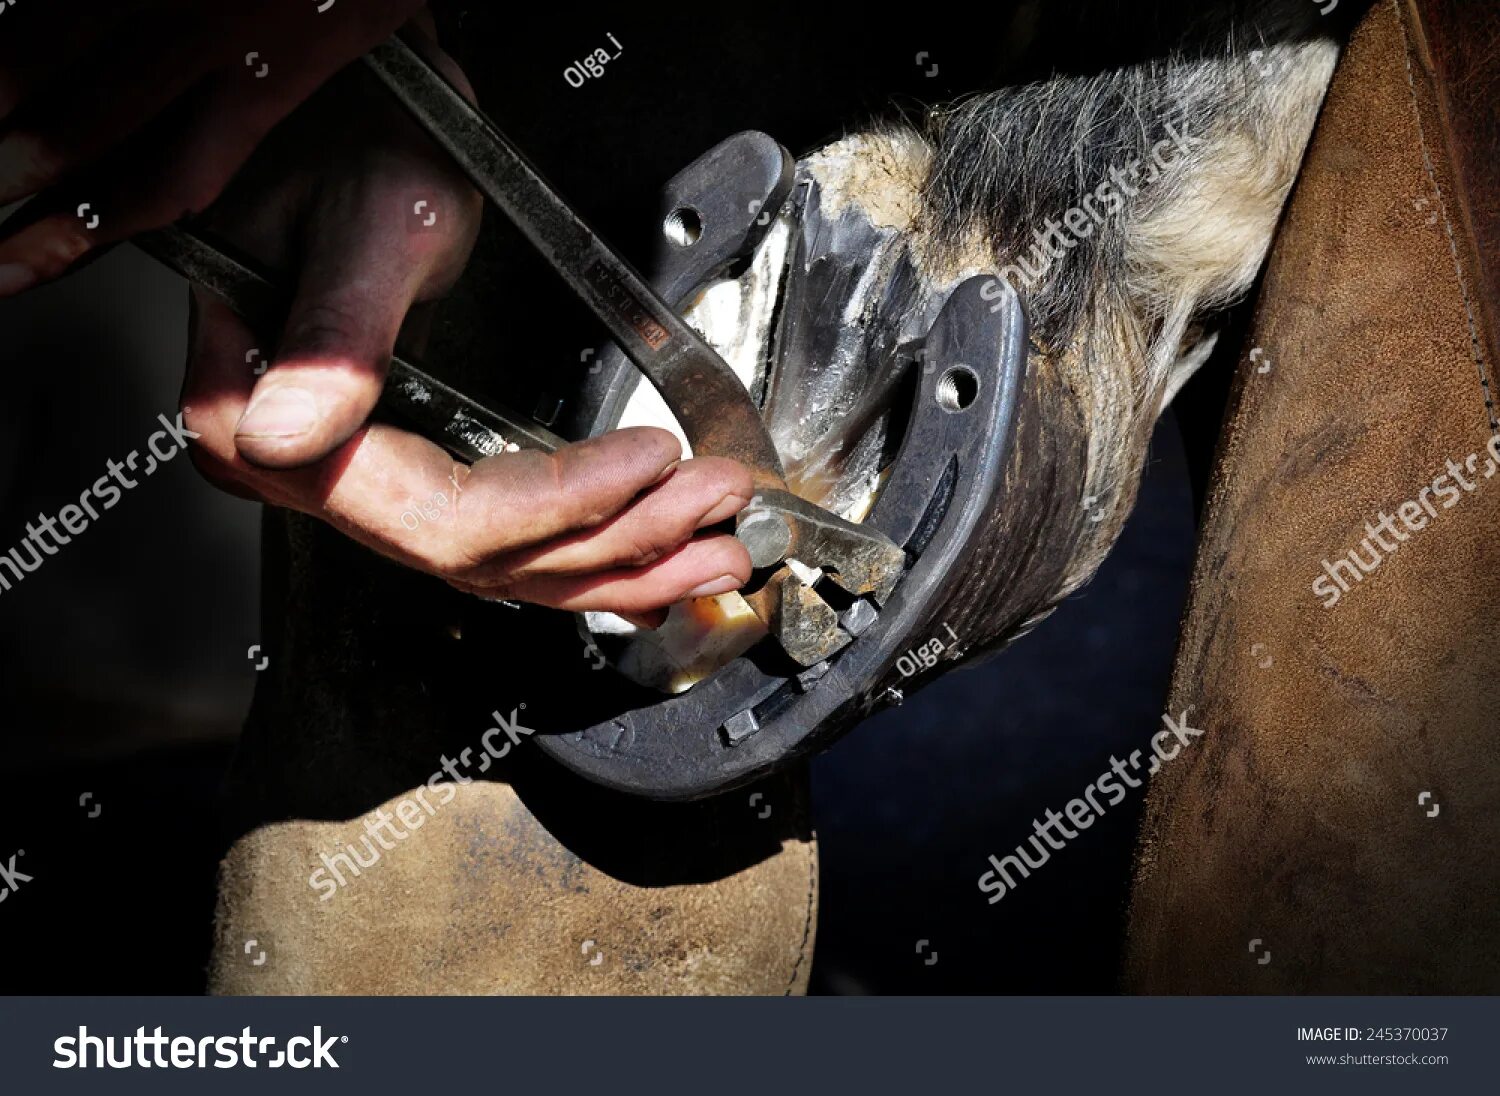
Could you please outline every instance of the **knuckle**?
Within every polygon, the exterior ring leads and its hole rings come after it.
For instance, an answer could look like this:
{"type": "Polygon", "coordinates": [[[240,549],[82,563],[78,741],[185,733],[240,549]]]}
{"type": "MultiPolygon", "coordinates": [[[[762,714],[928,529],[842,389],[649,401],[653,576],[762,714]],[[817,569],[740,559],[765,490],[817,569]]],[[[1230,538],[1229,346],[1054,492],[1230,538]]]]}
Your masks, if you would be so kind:
{"type": "Polygon", "coordinates": [[[291,320],[285,335],[285,343],[295,352],[314,352],[344,347],[356,342],[362,329],[361,321],[351,310],[336,302],[324,301],[299,309],[291,320]]]}
{"type": "MultiPolygon", "coordinates": [[[[200,214],[215,202],[222,192],[224,181],[215,174],[195,171],[183,178],[175,189],[174,204],[180,212],[175,216],[194,216],[200,214]]],[[[167,219],[176,219],[169,215],[167,219]]]]}
{"type": "Polygon", "coordinates": [[[61,276],[94,247],[93,235],[76,216],[57,214],[46,219],[29,232],[23,232],[29,254],[28,261],[42,279],[49,280],[61,276]]]}
{"type": "Polygon", "coordinates": [[[455,578],[448,578],[444,580],[453,588],[465,593],[485,600],[498,601],[516,600],[516,585],[508,582],[477,582],[470,580],[455,578]]]}
{"type": "MultiPolygon", "coordinates": [[[[476,573],[480,563],[469,549],[468,545],[460,538],[450,535],[427,547],[420,553],[426,565],[431,572],[449,582],[478,585],[479,577],[476,573]]],[[[487,574],[483,585],[489,585],[487,574]]]]}
{"type": "Polygon", "coordinates": [[[68,161],[51,134],[32,129],[16,129],[8,135],[7,142],[11,156],[11,169],[6,181],[12,189],[33,193],[47,186],[64,172],[68,161]]]}
{"type": "Polygon", "coordinates": [[[688,523],[680,520],[674,520],[666,523],[656,522],[632,531],[626,540],[624,549],[620,557],[620,562],[630,566],[640,567],[656,562],[690,538],[692,531],[688,523]]]}
{"type": "Polygon", "coordinates": [[[464,553],[455,546],[446,543],[429,548],[421,554],[429,570],[436,575],[450,582],[461,582],[472,568],[472,564],[464,553]]]}
{"type": "Polygon", "coordinates": [[[663,556],[669,546],[663,544],[653,538],[635,537],[628,544],[620,559],[621,564],[632,567],[642,567],[655,562],[663,556]]]}
{"type": "Polygon", "coordinates": [[[219,482],[224,476],[226,469],[222,462],[197,444],[191,444],[188,450],[188,454],[190,462],[199,475],[213,485],[218,486],[219,482]]]}
{"type": "Polygon", "coordinates": [[[187,449],[189,461],[197,473],[209,484],[219,490],[247,499],[265,499],[264,494],[256,489],[229,464],[221,460],[198,443],[193,443],[187,449]]]}

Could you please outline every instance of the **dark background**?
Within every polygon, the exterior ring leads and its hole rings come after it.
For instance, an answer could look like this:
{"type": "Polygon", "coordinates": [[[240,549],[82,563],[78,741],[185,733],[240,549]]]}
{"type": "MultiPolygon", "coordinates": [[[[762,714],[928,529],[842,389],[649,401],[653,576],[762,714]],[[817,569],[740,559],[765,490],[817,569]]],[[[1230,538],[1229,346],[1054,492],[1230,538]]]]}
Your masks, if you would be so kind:
{"type": "MultiPolygon", "coordinates": [[[[1120,805],[995,907],[976,888],[987,854],[1011,849],[1029,834],[1032,818],[1071,799],[1121,751],[1141,747],[1159,722],[1193,547],[1193,499],[1187,468],[1202,469],[1216,428],[1226,365],[1185,393],[1189,456],[1171,414],[1158,429],[1139,507],[1102,573],[1034,634],[986,665],[957,672],[846,738],[814,764],[814,817],[822,845],[822,896],[814,992],[1112,992],[1140,795],[1120,805]]],[[[84,993],[202,991],[218,860],[224,850],[217,791],[256,677],[246,649],[257,642],[258,507],[212,491],[181,457],[135,490],[41,569],[0,597],[1,859],[24,847],[18,867],[36,878],[0,906],[0,989],[84,993]]],[[[1047,53],[1009,56],[1011,7],[980,24],[970,15],[919,13],[897,30],[804,14],[710,28],[701,13],[679,19],[557,17],[521,30],[479,7],[448,29],[490,112],[605,233],[637,255],[652,229],[655,187],[706,148],[738,128],[764,128],[798,154],[876,117],[1046,70],[1047,53]],[[607,40],[610,32],[625,51],[600,78],[571,89],[561,70],[607,40]]],[[[9,549],[38,512],[54,513],[153,432],[155,415],[175,411],[185,344],[185,288],[132,249],[123,247],[65,282],[0,305],[0,359],[7,387],[0,409],[0,548],[9,549]]],[[[555,377],[577,353],[557,345],[591,345],[594,332],[501,222],[489,217],[474,271],[446,309],[439,352],[485,362],[534,361],[555,377]]],[[[530,375],[508,375],[496,388],[543,387],[530,375]]]]}

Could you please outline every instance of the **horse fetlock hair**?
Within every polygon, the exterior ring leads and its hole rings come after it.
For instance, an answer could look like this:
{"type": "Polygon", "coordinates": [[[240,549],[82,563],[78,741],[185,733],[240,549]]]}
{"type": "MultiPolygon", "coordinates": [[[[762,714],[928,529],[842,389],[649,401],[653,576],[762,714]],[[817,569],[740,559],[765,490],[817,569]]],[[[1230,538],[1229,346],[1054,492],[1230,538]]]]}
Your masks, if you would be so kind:
{"type": "MultiPolygon", "coordinates": [[[[1327,19],[1320,4],[1264,0],[1179,13],[1175,46],[1122,64],[984,93],[930,112],[924,124],[881,128],[846,138],[815,157],[825,202],[856,200],[873,220],[903,228],[914,260],[933,285],[950,285],[973,274],[995,273],[1017,289],[1030,318],[1033,347],[1078,395],[1088,425],[1088,459],[1079,510],[1081,533],[1058,598],[1090,578],[1117,535],[1133,504],[1151,428],[1165,404],[1212,349],[1223,312],[1250,289],[1264,260],[1330,80],[1348,18],[1327,19]]],[[[1163,33],[1177,6],[1161,4],[1137,34],[1163,33]]]]}

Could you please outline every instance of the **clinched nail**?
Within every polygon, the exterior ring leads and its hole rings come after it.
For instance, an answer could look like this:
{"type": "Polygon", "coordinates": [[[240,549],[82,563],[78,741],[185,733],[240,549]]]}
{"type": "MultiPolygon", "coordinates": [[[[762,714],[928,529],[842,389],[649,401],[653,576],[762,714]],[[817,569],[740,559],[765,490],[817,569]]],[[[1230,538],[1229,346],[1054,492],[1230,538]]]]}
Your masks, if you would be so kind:
{"type": "Polygon", "coordinates": [[[37,281],[36,272],[24,264],[10,263],[0,265],[0,298],[17,294],[31,287],[37,281]]]}
{"type": "Polygon", "coordinates": [[[726,574],[715,580],[701,584],[686,593],[683,598],[707,597],[727,593],[738,588],[742,585],[742,581],[734,576],[726,574]]]}
{"type": "Polygon", "coordinates": [[[316,425],[319,418],[316,403],[310,391],[295,387],[276,387],[268,390],[257,397],[245,413],[236,429],[236,436],[278,438],[293,437],[306,433],[316,425]]]}

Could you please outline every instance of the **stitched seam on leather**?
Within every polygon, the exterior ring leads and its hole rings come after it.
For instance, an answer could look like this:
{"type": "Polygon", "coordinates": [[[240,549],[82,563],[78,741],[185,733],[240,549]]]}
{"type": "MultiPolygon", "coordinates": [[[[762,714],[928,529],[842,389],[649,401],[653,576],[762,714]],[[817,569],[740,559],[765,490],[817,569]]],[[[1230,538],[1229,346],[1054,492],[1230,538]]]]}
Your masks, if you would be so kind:
{"type": "Polygon", "coordinates": [[[1463,267],[1447,202],[1436,172],[1423,122],[1412,62],[1413,43],[1410,30],[1398,0],[1390,0],[1403,34],[1404,57],[1412,105],[1420,142],[1425,170],[1437,197],[1469,328],[1472,350],[1484,399],[1491,435],[1500,434],[1500,425],[1494,413],[1493,396],[1485,364],[1472,297],[1463,267]]]}
{"type": "MultiPolygon", "coordinates": [[[[808,957],[808,944],[814,920],[816,881],[817,883],[817,852],[816,835],[812,833],[809,825],[808,858],[808,887],[806,899],[806,915],[802,937],[798,949],[798,956],[782,996],[791,996],[794,990],[799,972],[804,962],[808,957]]],[[[803,785],[798,792],[799,814],[805,821],[808,810],[806,799],[806,789],[803,785]]]]}
{"type": "Polygon", "coordinates": [[[808,889],[806,898],[807,910],[803,933],[799,946],[799,954],[793,967],[783,996],[791,996],[795,988],[797,978],[804,961],[808,956],[808,944],[814,917],[814,899],[816,884],[816,870],[817,856],[815,847],[809,850],[808,863],[808,889]]]}

